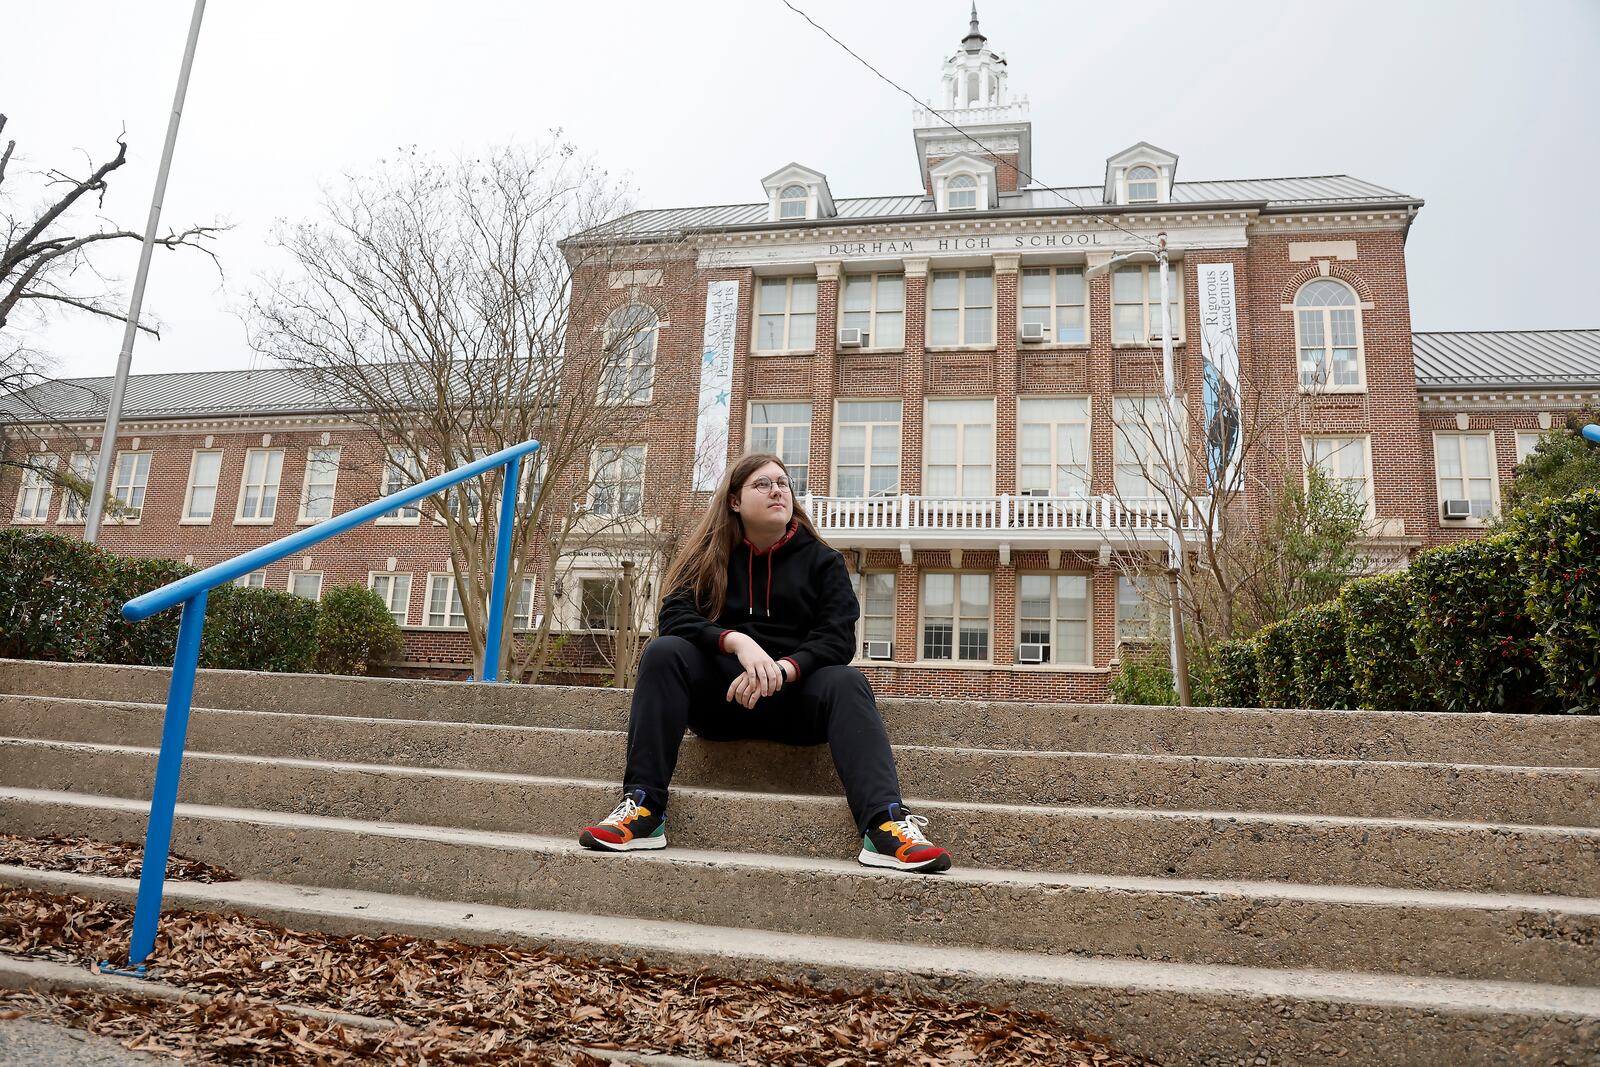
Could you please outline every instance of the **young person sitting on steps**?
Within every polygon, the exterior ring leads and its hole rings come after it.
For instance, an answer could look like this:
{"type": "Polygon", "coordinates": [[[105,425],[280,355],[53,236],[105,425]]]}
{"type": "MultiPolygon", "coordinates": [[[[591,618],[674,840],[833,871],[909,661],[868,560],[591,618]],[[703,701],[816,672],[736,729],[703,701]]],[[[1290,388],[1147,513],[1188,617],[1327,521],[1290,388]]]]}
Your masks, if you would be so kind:
{"type": "Polygon", "coordinates": [[[867,866],[932,873],[950,868],[950,855],[923,836],[926,820],[903,807],[891,746],[866,677],[851,665],[859,609],[842,556],[823,541],[793,495],[787,469],[776,455],[750,453],[733,463],[709,507],[667,573],[656,637],[646,645],[632,697],[622,801],[604,820],[581,831],[579,842],[590,849],[614,852],[664,848],[668,788],[686,728],[709,741],[766,740],[792,745],[828,744],[863,842],[857,860],[867,866]]]}

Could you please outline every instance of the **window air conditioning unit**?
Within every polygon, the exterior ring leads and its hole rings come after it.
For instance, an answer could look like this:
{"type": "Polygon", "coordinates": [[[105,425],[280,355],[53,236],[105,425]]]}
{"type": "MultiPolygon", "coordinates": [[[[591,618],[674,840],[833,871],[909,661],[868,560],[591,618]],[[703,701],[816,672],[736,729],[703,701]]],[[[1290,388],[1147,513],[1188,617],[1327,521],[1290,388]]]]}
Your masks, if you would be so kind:
{"type": "Polygon", "coordinates": [[[838,346],[842,348],[862,348],[866,341],[866,332],[859,328],[841,328],[838,332],[838,346]]]}
{"type": "Polygon", "coordinates": [[[1022,663],[1040,663],[1045,662],[1048,652],[1048,645],[1040,643],[1020,643],[1018,647],[1018,661],[1022,663]]]}
{"type": "Polygon", "coordinates": [[[1020,327],[1020,338],[1025,343],[1041,343],[1047,340],[1045,324],[1037,322],[1023,322],[1020,327]]]}
{"type": "Polygon", "coordinates": [[[866,644],[866,658],[870,660],[890,660],[892,656],[892,641],[882,640],[868,640],[866,644]]]}
{"type": "Polygon", "coordinates": [[[1052,491],[1048,488],[1031,488],[1021,490],[1020,495],[1028,497],[1038,497],[1044,498],[1052,496],[1052,491]]]}
{"type": "Polygon", "coordinates": [[[1471,514],[1471,506],[1470,501],[1462,499],[1450,499],[1443,502],[1442,508],[1443,520],[1464,520],[1469,518],[1471,514]]]}

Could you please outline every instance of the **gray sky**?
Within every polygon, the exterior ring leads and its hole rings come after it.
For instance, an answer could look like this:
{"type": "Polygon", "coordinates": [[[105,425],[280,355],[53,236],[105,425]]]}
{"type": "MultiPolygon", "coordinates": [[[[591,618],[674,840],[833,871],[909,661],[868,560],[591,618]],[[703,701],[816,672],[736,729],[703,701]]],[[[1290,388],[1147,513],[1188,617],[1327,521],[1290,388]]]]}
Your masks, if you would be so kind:
{"type": "MultiPolygon", "coordinates": [[[[315,214],[319,186],[411,145],[452,155],[510,141],[533,142],[553,126],[634,184],[641,207],[750,202],[763,198],[759,178],[793,159],[826,172],[835,197],[913,192],[919,187],[908,102],[776,0],[613,0],[605,4],[514,3],[509,0],[212,0],[206,15],[162,224],[227,221],[235,227],[217,243],[226,281],[198,256],[158,254],[145,305],[163,324],[163,339],[140,338],[134,372],[254,366],[238,312],[257,275],[279,263],[269,239],[274,221],[315,214]]],[[[1009,59],[1012,89],[1031,99],[1035,179],[1050,184],[1098,184],[1108,155],[1142,139],[1179,153],[1179,181],[1347,173],[1427,199],[1407,246],[1415,329],[1600,328],[1591,282],[1600,218],[1588,186],[1600,167],[1591,59],[1600,40],[1600,2],[1536,0],[1516,5],[1479,0],[1094,4],[980,0],[983,32],[1009,59]]],[[[0,105],[25,166],[80,166],[82,148],[101,160],[126,123],[131,161],[114,178],[105,213],[136,231],[145,219],[190,11],[190,0],[76,0],[71,5],[0,0],[8,46],[0,74],[0,105]]],[[[941,62],[966,32],[967,0],[792,0],[920,99],[936,94],[941,62]]],[[[64,376],[111,373],[121,327],[79,320],[54,322],[35,336],[64,376]]],[[[138,250],[131,242],[99,263],[130,287],[138,250]]]]}

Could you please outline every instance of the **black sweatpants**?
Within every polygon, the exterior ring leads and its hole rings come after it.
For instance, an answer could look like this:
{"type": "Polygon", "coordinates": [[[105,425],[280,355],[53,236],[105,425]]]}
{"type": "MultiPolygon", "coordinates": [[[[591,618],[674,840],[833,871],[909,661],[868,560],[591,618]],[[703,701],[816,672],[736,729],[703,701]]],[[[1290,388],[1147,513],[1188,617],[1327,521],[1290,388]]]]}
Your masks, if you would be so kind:
{"type": "Polygon", "coordinates": [[[743,669],[734,655],[708,656],[682,637],[660,636],[647,643],[633,693],[624,789],[642,788],[658,810],[665,808],[669,785],[686,727],[710,741],[767,740],[800,747],[828,743],[858,829],[864,833],[867,821],[901,800],[898,778],[887,734],[868,683],[860,671],[850,666],[826,666],[785,685],[779,692],[759,700],[752,710],[725,699],[728,687],[743,669]]]}

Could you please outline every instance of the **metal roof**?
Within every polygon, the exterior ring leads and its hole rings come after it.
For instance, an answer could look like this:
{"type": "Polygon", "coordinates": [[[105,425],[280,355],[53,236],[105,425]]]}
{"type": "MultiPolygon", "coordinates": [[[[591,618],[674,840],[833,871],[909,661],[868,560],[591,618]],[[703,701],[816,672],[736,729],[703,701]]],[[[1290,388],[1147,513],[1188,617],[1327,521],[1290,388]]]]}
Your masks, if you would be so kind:
{"type": "Polygon", "coordinates": [[[1600,329],[1584,330],[1436,332],[1413,332],[1412,349],[1419,389],[1491,388],[1557,386],[1600,389],[1600,329]]]}
{"type": "MultiPolygon", "coordinates": [[[[716,206],[639,210],[584,236],[659,237],[690,231],[736,229],[757,226],[802,228],[872,219],[902,218],[934,213],[933,201],[923,194],[835,199],[836,217],[771,224],[767,202],[716,206]]],[[[1174,183],[1172,190],[1172,204],[1264,202],[1267,210],[1289,210],[1322,204],[1379,203],[1400,205],[1420,202],[1413,197],[1346,175],[1174,183]]],[[[1138,210],[1146,205],[1106,205],[1101,185],[1054,188],[1039,186],[999,195],[999,210],[1074,211],[1138,210]]],[[[982,217],[986,212],[963,212],[965,216],[982,217]]]]}
{"type": "MultiPolygon", "coordinates": [[[[284,414],[339,411],[343,405],[318,391],[309,373],[281,368],[134,375],[129,378],[122,409],[123,419],[142,419],[206,416],[284,414]]],[[[109,377],[48,380],[15,394],[0,397],[0,412],[22,421],[44,418],[60,421],[100,420],[104,417],[113,380],[109,377]]]]}

